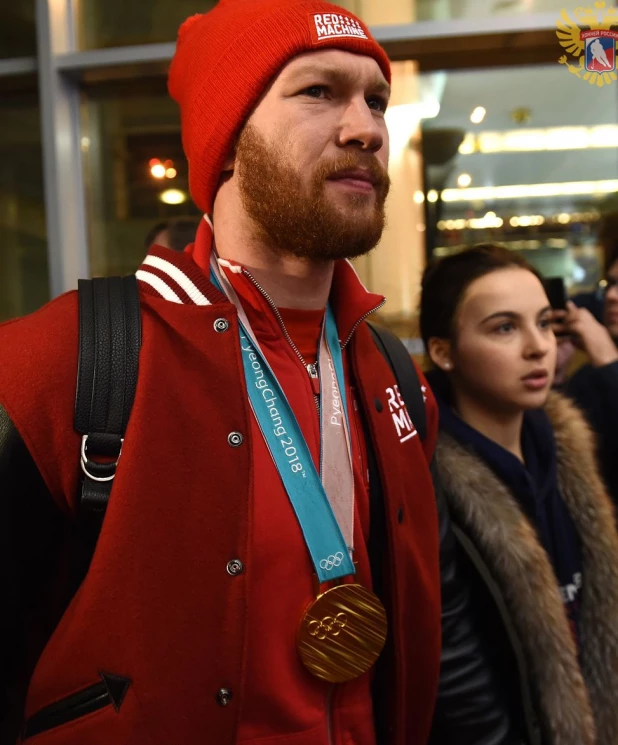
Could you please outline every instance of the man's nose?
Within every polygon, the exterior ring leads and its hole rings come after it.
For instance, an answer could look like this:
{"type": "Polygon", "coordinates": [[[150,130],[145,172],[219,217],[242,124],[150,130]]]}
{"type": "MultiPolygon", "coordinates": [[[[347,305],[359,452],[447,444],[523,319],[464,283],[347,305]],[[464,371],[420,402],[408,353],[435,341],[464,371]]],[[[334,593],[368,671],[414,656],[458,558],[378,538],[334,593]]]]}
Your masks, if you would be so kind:
{"type": "Polygon", "coordinates": [[[361,149],[370,152],[377,152],[384,146],[386,134],[382,119],[371,110],[364,99],[354,98],[345,109],[340,125],[338,143],[340,147],[355,145],[361,149]]]}

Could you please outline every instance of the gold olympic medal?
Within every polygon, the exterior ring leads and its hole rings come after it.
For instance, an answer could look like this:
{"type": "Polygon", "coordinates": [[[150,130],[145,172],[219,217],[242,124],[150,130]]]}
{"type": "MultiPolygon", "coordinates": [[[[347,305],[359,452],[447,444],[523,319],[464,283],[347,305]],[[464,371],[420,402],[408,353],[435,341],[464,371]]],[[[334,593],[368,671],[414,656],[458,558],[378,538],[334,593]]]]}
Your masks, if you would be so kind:
{"type": "Polygon", "coordinates": [[[332,683],[339,683],[355,679],[369,670],[377,660],[385,644],[387,632],[387,619],[385,609],[377,596],[359,584],[343,584],[332,588],[319,595],[306,611],[299,626],[297,637],[297,647],[303,663],[312,674],[319,678],[332,683]]]}

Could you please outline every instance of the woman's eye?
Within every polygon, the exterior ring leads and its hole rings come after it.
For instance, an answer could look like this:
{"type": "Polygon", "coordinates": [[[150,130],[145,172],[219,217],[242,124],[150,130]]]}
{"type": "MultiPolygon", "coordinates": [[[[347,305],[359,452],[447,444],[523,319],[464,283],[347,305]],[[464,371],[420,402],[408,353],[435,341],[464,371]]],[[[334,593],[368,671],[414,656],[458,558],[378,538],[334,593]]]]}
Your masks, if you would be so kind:
{"type": "Polygon", "coordinates": [[[542,329],[546,329],[553,328],[552,320],[550,317],[546,317],[548,318],[541,319],[539,323],[540,328],[542,329]]]}
{"type": "Polygon", "coordinates": [[[379,96],[375,96],[367,99],[367,104],[370,109],[380,112],[384,113],[387,107],[387,103],[385,99],[379,96]]]}
{"type": "Polygon", "coordinates": [[[495,333],[502,334],[506,334],[511,332],[514,328],[514,327],[512,323],[504,323],[494,329],[495,333]]]}

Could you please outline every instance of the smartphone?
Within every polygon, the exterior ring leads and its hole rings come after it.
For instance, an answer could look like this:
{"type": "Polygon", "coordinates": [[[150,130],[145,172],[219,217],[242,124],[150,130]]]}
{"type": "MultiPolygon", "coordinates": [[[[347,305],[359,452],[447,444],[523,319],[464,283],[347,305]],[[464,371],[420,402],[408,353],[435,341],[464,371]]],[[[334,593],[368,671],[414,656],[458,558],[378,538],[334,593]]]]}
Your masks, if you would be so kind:
{"type": "MultiPolygon", "coordinates": [[[[552,309],[557,310],[566,310],[566,306],[568,298],[563,277],[552,277],[544,280],[544,287],[552,309]]],[[[553,324],[554,332],[557,338],[568,336],[568,333],[564,330],[564,326],[562,321],[555,320],[553,324]]]]}
{"type": "Polygon", "coordinates": [[[566,306],[568,298],[565,283],[563,277],[552,277],[544,279],[544,285],[551,307],[555,310],[566,310],[566,306]]]}

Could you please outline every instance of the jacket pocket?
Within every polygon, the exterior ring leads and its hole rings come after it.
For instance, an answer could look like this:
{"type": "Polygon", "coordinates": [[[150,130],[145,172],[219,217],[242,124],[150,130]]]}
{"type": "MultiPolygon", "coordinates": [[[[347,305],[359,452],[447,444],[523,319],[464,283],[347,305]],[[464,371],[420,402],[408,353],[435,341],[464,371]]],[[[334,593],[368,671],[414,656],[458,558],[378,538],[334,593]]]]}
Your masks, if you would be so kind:
{"type": "Polygon", "coordinates": [[[96,711],[112,706],[119,712],[127,692],[132,682],[129,678],[103,672],[99,674],[102,681],[70,695],[40,710],[26,721],[23,730],[23,740],[76,720],[96,711]]]}

